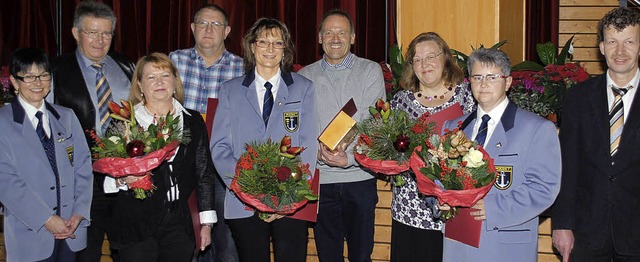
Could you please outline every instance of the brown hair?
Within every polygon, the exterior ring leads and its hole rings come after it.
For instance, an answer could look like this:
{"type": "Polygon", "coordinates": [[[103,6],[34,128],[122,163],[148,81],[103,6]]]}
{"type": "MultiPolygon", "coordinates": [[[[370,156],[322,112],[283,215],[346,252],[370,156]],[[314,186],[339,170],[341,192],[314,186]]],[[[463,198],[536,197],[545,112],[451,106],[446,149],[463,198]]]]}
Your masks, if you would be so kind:
{"type": "Polygon", "coordinates": [[[184,90],[182,82],[177,69],[168,56],[162,53],[155,52],[139,59],[135,67],[135,70],[132,79],[131,87],[129,95],[129,99],[132,103],[134,105],[140,102],[146,102],[142,94],[140,84],[143,72],[142,72],[145,65],[150,64],[157,68],[164,69],[168,69],[176,79],[174,88],[175,92],[172,96],[182,104],[184,101],[184,90]]]}
{"type": "Polygon", "coordinates": [[[413,69],[413,65],[411,63],[416,51],[416,45],[423,42],[432,41],[436,43],[442,51],[442,54],[445,59],[442,77],[446,87],[447,86],[453,87],[463,81],[464,73],[457,64],[447,43],[435,32],[423,32],[414,38],[409,45],[405,55],[405,61],[402,74],[400,78],[400,85],[406,90],[417,92],[420,88],[420,82],[413,69]]]}
{"type": "Polygon", "coordinates": [[[245,73],[246,74],[254,70],[256,65],[255,55],[251,51],[251,45],[255,43],[257,38],[263,33],[272,34],[277,31],[281,33],[285,47],[283,50],[283,55],[280,68],[285,71],[291,71],[294,59],[294,45],[289,31],[285,24],[273,18],[261,18],[257,21],[256,21],[243,38],[242,44],[243,50],[243,57],[245,73]]]}

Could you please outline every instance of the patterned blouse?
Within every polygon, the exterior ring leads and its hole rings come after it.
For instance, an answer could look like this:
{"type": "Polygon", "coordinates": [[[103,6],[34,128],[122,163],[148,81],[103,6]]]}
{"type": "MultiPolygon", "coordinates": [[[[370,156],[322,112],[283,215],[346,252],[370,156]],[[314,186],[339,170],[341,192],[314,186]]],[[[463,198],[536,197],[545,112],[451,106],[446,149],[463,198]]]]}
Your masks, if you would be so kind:
{"type": "MultiPolygon", "coordinates": [[[[435,209],[434,205],[436,201],[434,197],[427,197],[419,193],[415,179],[413,174],[404,173],[402,175],[406,183],[400,187],[393,186],[392,213],[392,218],[397,221],[410,226],[422,229],[431,230],[442,230],[443,222],[433,215],[435,209]]],[[[456,86],[455,93],[450,100],[439,106],[435,107],[426,107],[418,102],[412,91],[405,90],[397,92],[391,101],[391,108],[403,110],[409,114],[409,116],[415,119],[426,113],[434,114],[457,103],[461,106],[464,115],[470,113],[475,109],[475,103],[468,83],[464,82],[456,86]]]]}

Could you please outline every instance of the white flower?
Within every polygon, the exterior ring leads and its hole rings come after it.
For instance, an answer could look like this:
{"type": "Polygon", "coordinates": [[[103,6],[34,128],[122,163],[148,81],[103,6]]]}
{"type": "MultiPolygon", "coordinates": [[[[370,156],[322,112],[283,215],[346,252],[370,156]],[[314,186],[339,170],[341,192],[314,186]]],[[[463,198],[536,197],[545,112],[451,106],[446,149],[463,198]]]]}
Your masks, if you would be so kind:
{"type": "Polygon", "coordinates": [[[109,140],[115,144],[119,143],[120,141],[120,137],[116,136],[112,136],[107,139],[109,140]]]}
{"type": "Polygon", "coordinates": [[[467,162],[467,167],[473,168],[478,167],[484,164],[482,152],[473,148],[471,148],[467,154],[462,158],[462,160],[467,162]]]}

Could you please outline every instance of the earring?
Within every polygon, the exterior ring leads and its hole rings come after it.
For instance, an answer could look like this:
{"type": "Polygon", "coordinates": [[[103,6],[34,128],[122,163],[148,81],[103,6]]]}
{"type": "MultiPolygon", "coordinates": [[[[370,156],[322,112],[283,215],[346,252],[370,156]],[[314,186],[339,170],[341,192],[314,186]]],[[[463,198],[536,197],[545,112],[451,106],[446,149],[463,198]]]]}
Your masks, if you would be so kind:
{"type": "Polygon", "coordinates": [[[144,97],[144,93],[141,92],[141,96],[144,97]]]}

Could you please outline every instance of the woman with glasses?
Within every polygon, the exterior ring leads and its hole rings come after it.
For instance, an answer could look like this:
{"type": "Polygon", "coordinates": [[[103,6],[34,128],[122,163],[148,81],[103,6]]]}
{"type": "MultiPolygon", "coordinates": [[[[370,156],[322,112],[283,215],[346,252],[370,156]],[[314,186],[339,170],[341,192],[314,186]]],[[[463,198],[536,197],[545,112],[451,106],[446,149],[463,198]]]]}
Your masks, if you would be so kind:
{"type": "MultiPolygon", "coordinates": [[[[434,115],[444,110],[444,117],[439,117],[438,128],[446,120],[452,119],[474,111],[475,105],[468,83],[464,81],[464,73],[458,66],[447,44],[437,33],[428,32],[420,34],[412,40],[405,55],[407,61],[404,65],[402,76],[400,80],[403,90],[395,94],[391,102],[392,108],[403,110],[412,118],[418,118],[424,114],[434,115]]],[[[441,230],[444,222],[438,218],[435,198],[422,195],[417,189],[415,174],[411,173],[404,173],[403,177],[406,182],[403,186],[393,186],[392,211],[392,219],[391,261],[441,261],[443,237],[441,230]]],[[[434,132],[439,133],[439,129],[434,132]]]]}
{"type": "Polygon", "coordinates": [[[28,48],[15,51],[10,58],[10,80],[16,92],[17,96],[11,103],[0,109],[0,149],[0,201],[4,206],[4,233],[7,261],[75,261],[75,253],[86,247],[93,179],[89,149],[83,131],[77,118],[71,109],[47,103],[44,99],[51,89],[50,65],[46,53],[41,49],[28,48]]]}
{"type": "Polygon", "coordinates": [[[190,262],[196,248],[202,250],[211,243],[211,228],[217,220],[217,215],[214,209],[214,191],[213,187],[214,171],[209,152],[207,130],[203,119],[198,112],[183,107],[184,91],[177,69],[167,55],[160,53],[152,53],[143,57],[137,62],[133,76],[129,99],[133,105],[133,110],[138,125],[146,129],[152,124],[158,125],[168,114],[172,115],[181,129],[183,141],[173,155],[150,172],[155,188],[153,194],[144,199],[136,199],[135,193],[126,186],[138,181],[142,176],[129,176],[115,180],[109,177],[106,181],[111,186],[105,186],[105,191],[116,192],[111,208],[112,214],[112,225],[108,230],[109,239],[113,248],[118,250],[121,261],[132,262],[157,261],[176,262],[190,262]],[[194,232],[191,215],[187,200],[194,190],[197,196],[200,223],[198,232],[194,232]],[[195,247],[194,234],[200,238],[201,246],[195,247]]]}
{"type": "MultiPolygon", "coordinates": [[[[269,139],[279,141],[286,135],[291,137],[292,145],[306,147],[301,156],[302,162],[310,164],[309,169],[314,173],[318,148],[314,96],[314,91],[311,81],[291,71],[294,49],[290,33],[286,26],[278,20],[261,17],[248,31],[243,40],[245,76],[233,79],[224,83],[218,95],[219,101],[212,132],[211,149],[214,165],[228,187],[235,173],[235,167],[241,154],[245,153],[245,144],[252,142],[263,142],[269,139]]],[[[226,192],[225,217],[230,227],[241,261],[252,262],[270,261],[270,243],[273,242],[274,257],[276,262],[291,261],[305,261],[307,248],[307,222],[295,218],[297,213],[290,216],[271,215],[268,219],[262,220],[252,208],[244,204],[229,191],[226,192]]]]}

